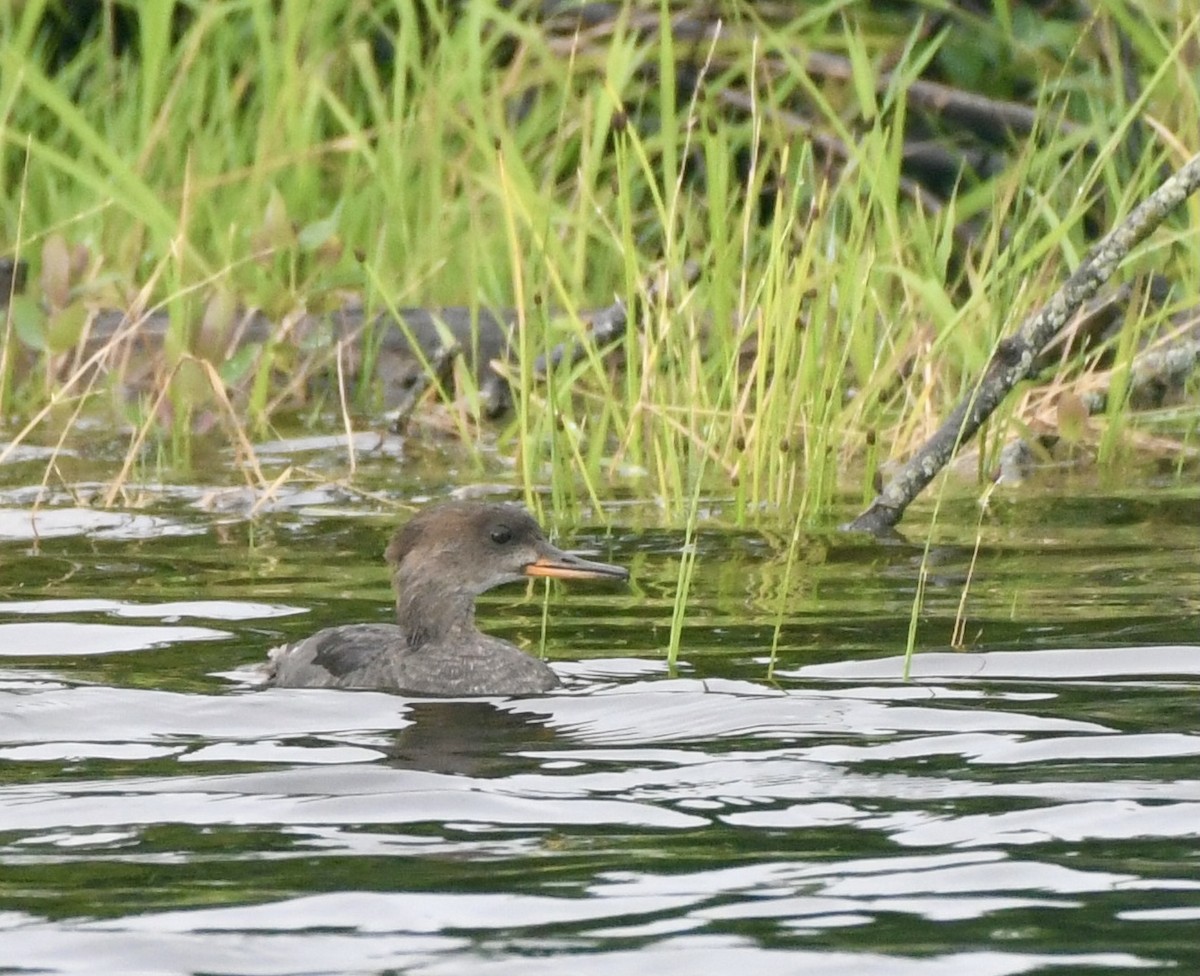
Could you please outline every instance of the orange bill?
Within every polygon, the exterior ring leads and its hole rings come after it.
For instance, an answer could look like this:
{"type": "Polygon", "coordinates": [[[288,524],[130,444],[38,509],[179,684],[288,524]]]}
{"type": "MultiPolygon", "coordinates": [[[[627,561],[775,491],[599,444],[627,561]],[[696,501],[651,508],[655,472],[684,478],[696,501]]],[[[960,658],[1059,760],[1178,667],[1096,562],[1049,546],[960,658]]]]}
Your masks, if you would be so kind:
{"type": "Polygon", "coordinates": [[[543,549],[537,560],[523,567],[525,575],[533,577],[548,577],[560,579],[609,579],[625,581],[629,579],[629,572],[625,568],[615,565],[589,560],[547,545],[543,549]]]}

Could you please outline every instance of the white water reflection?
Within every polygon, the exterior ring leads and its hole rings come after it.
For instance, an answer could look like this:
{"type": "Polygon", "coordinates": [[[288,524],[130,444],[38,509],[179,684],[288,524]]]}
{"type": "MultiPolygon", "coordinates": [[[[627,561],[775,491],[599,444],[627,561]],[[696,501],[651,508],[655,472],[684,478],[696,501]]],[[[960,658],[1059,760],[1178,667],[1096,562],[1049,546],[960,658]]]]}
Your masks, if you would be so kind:
{"type": "MultiPolygon", "coordinates": [[[[613,683],[588,687],[578,667],[573,690],[529,699],[445,702],[369,692],[228,688],[205,694],[76,685],[0,671],[0,759],[25,771],[0,787],[0,864],[11,868],[137,866],[186,878],[196,863],[189,838],[229,837],[219,857],[269,878],[272,864],[316,872],[358,861],[384,884],[295,897],[290,881],[268,883],[249,901],[56,919],[13,913],[0,921],[6,961],[62,974],[133,971],[285,974],[399,969],[415,973],[683,972],[683,959],[707,973],[719,960],[756,972],[935,973],[968,966],[970,972],[1118,971],[1155,965],[1140,953],[1019,952],[936,954],[941,927],[983,925],[987,931],[1071,929],[1071,918],[1097,904],[1122,905],[1124,926],[1170,922],[1127,914],[1166,900],[1186,914],[1200,903],[1200,877],[1186,861],[1145,866],[1148,850],[1200,837],[1200,734],[1139,728],[1116,695],[1098,722],[1090,694],[1067,700],[1044,681],[978,687],[963,679],[844,687],[822,679],[784,690],[729,680],[647,679],[640,664],[615,661],[591,669],[613,683]],[[776,953],[745,930],[816,940],[898,924],[921,928],[928,950],[919,958],[796,948],[776,953]],[[397,878],[476,869],[471,890],[397,890],[397,878]],[[726,850],[721,860],[645,857],[672,842],[726,850]],[[1133,844],[1123,860],[1093,852],[1133,844]]],[[[1110,684],[1127,696],[1170,699],[1192,682],[1189,669],[1166,674],[1158,657],[1155,683],[1110,684]]],[[[220,617],[207,603],[158,606],[156,613],[220,617]]],[[[76,606],[79,612],[124,614],[120,602],[76,606]]]]}
{"type": "MultiPolygon", "coordinates": [[[[596,949],[589,940],[560,948],[535,939],[508,948],[485,943],[477,953],[473,939],[444,935],[389,932],[329,931],[320,916],[305,918],[309,927],[305,932],[215,934],[204,929],[204,912],[198,910],[195,932],[99,931],[87,923],[0,927],[8,959],[18,966],[28,960],[40,972],[98,975],[135,973],[188,976],[200,971],[218,976],[290,976],[297,973],[374,973],[397,970],[418,976],[561,976],[565,972],[580,976],[663,976],[744,971],[760,976],[795,976],[796,972],[835,976],[1015,976],[1028,973],[1118,971],[1151,968],[1154,963],[1131,953],[1025,953],[1001,950],[906,957],[898,954],[766,948],[745,937],[684,934],[661,938],[636,948],[596,949]]],[[[397,908],[393,905],[375,906],[364,896],[363,910],[397,908]]],[[[495,904],[497,912],[508,912],[507,904],[495,904]]]]}
{"type": "MultiPolygon", "coordinates": [[[[229,631],[206,627],[176,625],[177,621],[188,618],[229,622],[276,618],[304,613],[305,609],[285,605],[223,600],[176,601],[148,603],[108,599],[41,599],[0,602],[0,657],[73,657],[122,653],[160,648],[183,642],[225,640],[235,636],[229,631]],[[141,625],[134,626],[63,620],[72,615],[101,615],[124,619],[161,621],[159,626],[141,625]],[[3,617],[52,617],[56,619],[34,622],[4,622],[3,617]]],[[[0,675],[0,690],[6,686],[0,675]]]]}
{"type": "Polygon", "coordinates": [[[751,736],[775,739],[807,734],[849,733],[857,737],[909,731],[952,731],[983,730],[1025,732],[1100,732],[1108,730],[1096,723],[1032,715],[1008,707],[1004,695],[988,695],[985,704],[979,691],[948,688],[867,688],[826,693],[822,688],[791,692],[770,689],[744,681],[677,679],[637,682],[578,697],[549,696],[512,705],[514,712],[542,716],[577,739],[600,742],[663,742],[751,736]],[[909,704],[914,698],[928,703],[925,708],[909,704]],[[946,702],[961,701],[961,707],[941,707],[946,702]]]}
{"type": "MultiPolygon", "coordinates": [[[[1013,652],[918,653],[911,658],[909,676],[914,679],[937,678],[1057,680],[1164,675],[1200,675],[1200,645],[1179,645],[1055,650],[1025,650],[1013,652]]],[[[851,680],[900,679],[905,676],[906,659],[902,656],[803,666],[794,670],[777,670],[776,676],[782,678],[825,678],[851,680]]]]}
{"type": "Polygon", "coordinates": [[[209,530],[207,526],[186,524],[172,519],[144,514],[85,508],[0,508],[0,540],[32,540],[80,535],[106,539],[140,539],[201,534],[209,530]]]}
{"type": "MultiPolygon", "coordinates": [[[[1075,843],[1107,839],[1200,837],[1200,802],[1145,803],[1128,799],[1040,806],[1036,809],[963,816],[938,816],[916,810],[883,818],[879,825],[897,843],[905,846],[968,847],[1027,845],[1056,841],[1075,843]]],[[[1186,885],[1200,891],[1200,880],[1186,885]]],[[[1198,784],[1191,782],[1185,787],[1194,793],[1198,784]]]]}
{"type": "Polygon", "coordinates": [[[298,607],[237,601],[207,600],[146,603],[106,599],[43,599],[39,600],[0,602],[0,614],[28,615],[97,614],[101,613],[120,618],[172,620],[188,617],[232,621],[272,618],[308,612],[298,607]]]}
{"type": "Polygon", "coordinates": [[[224,695],[193,695],[154,690],[135,690],[98,686],[62,686],[39,691],[8,692],[4,673],[0,671],[0,747],[17,743],[92,742],[161,742],[175,737],[196,738],[209,744],[222,741],[272,742],[279,737],[319,737],[353,732],[355,744],[385,741],[390,732],[409,726],[407,700],[383,693],[318,690],[304,691],[275,690],[224,695]],[[80,715],[88,716],[88,722],[80,723],[80,715]]]}
{"type": "MultiPolygon", "coordinates": [[[[970,733],[1111,734],[1111,728],[1092,722],[1025,714],[1001,696],[989,697],[986,708],[973,708],[974,697],[951,689],[935,697],[924,691],[928,707],[913,707],[905,688],[897,691],[894,702],[888,689],[873,690],[864,701],[822,692],[765,692],[749,684],[709,683],[675,680],[509,701],[496,700],[497,711],[548,725],[572,742],[640,745],[753,737],[766,741],[847,735],[857,740],[900,733],[970,733]],[[934,707],[940,701],[956,707],[934,707]]],[[[205,696],[101,687],[72,687],[48,690],[44,695],[14,697],[0,713],[0,744],[31,733],[26,714],[36,715],[36,736],[43,742],[65,737],[76,741],[83,731],[103,742],[170,735],[204,735],[218,738],[396,729],[397,719],[422,700],[381,693],[278,689],[227,695],[205,696]],[[82,730],[76,720],[82,709],[96,719],[82,730]]],[[[942,742],[961,743],[962,739],[924,739],[925,754],[936,754],[942,742]]],[[[113,629],[152,634],[161,628],[133,627],[113,629]]],[[[986,740],[978,737],[970,742],[1000,741],[1012,744],[1023,739],[986,740]]],[[[167,627],[165,633],[203,629],[167,627]]],[[[1191,741],[1186,735],[1170,741],[1191,741]]]]}
{"type": "Polygon", "coordinates": [[[0,624],[0,657],[39,656],[67,657],[85,655],[96,655],[145,650],[185,641],[204,641],[226,639],[234,636],[229,632],[207,628],[180,626],[136,626],[49,621],[43,622],[0,624]]]}
{"type": "Polygon", "coordinates": [[[331,457],[365,454],[390,458],[403,458],[405,440],[402,436],[386,432],[360,431],[348,436],[344,434],[302,436],[263,442],[257,445],[255,449],[260,459],[286,459],[298,454],[317,453],[320,461],[326,461],[331,457]]]}
{"type": "Polygon", "coordinates": [[[1097,723],[1025,714],[1020,701],[990,700],[984,710],[953,691],[915,708],[904,694],[891,703],[879,689],[866,701],[812,692],[768,693],[743,685],[672,681],[514,701],[436,702],[368,692],[270,690],[220,695],[28,684],[0,693],[0,759],[30,763],[169,759],[178,765],[168,775],[89,778],[0,787],[0,832],[158,823],[305,825],[439,823],[544,827],[562,823],[687,830],[719,824],[748,829],[791,829],[838,825],[885,836],[898,846],[1001,846],[1055,839],[1200,835],[1200,777],[1141,780],[1104,774],[1107,762],[1200,756],[1200,736],[1183,733],[1122,734],[1097,723]],[[981,814],[944,811],[942,805],[980,799],[1033,802],[1034,808],[981,814]],[[968,769],[1006,768],[1018,763],[1025,781],[961,774],[968,769]],[[1052,772],[1086,760],[1096,763],[1094,775],[1059,780],[1052,772]],[[497,775],[497,752],[511,764],[497,775]]]}

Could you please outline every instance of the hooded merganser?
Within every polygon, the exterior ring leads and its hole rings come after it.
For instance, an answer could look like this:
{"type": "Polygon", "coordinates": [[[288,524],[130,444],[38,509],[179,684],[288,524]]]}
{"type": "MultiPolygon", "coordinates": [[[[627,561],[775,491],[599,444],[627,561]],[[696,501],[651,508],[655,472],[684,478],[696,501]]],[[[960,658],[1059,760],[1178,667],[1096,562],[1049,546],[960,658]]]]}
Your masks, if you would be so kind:
{"type": "Polygon", "coordinates": [[[397,531],[385,551],[396,593],[396,624],[354,624],[327,628],[299,642],[271,650],[267,682],[283,687],[331,687],[403,691],[446,696],[527,694],[549,691],[561,683],[552,669],[506,641],[480,633],[474,622],[475,597],[497,585],[530,577],[628,580],[629,572],[622,567],[586,560],[550,545],[534,518],[516,505],[473,502],[449,502],[422,511],[397,531]]]}

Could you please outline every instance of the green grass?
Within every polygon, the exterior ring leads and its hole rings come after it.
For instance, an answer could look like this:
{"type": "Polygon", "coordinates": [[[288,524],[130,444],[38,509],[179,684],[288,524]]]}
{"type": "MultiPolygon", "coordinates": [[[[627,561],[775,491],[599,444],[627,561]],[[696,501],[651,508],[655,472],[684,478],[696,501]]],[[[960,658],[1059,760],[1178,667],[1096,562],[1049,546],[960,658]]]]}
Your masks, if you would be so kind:
{"type": "MultiPolygon", "coordinates": [[[[208,364],[204,323],[220,320],[222,303],[256,304],[280,318],[358,293],[374,308],[447,304],[520,307],[515,413],[497,428],[451,410],[450,434],[469,454],[494,441],[512,458],[528,493],[549,482],[559,509],[634,489],[660,498],[667,520],[693,528],[700,497],[730,498],[738,519],[771,509],[800,524],[820,519],[840,492],[867,498],[880,463],[908,453],[972,384],[1001,337],[1053,290],[1094,240],[1200,143],[1200,88],[1193,73],[1200,4],[1098,2],[1092,27],[1032,20],[1011,4],[985,20],[929,2],[945,26],[925,34],[912,19],[853,2],[816,5],[784,26],[757,23],[753,4],[725,4],[727,33],[716,41],[670,38],[671,4],[632,3],[606,33],[550,34],[516,7],[480,0],[448,18],[441,4],[219,0],[139,5],[138,56],[112,54],[112,37],[100,36],[55,70],[38,27],[47,3],[29,0],[0,9],[0,146],[6,190],[0,208],[9,254],[31,260],[31,300],[5,318],[0,366],[0,409],[5,437],[68,444],[81,417],[104,417],[129,440],[115,484],[148,461],[188,473],[198,437],[222,437],[237,446],[253,482],[252,442],[297,416],[278,394],[293,361],[285,340],[237,362],[208,364]],[[1044,127],[1010,150],[997,176],[963,186],[937,213],[920,207],[900,189],[906,85],[933,64],[951,78],[1020,96],[1033,83],[1044,127]],[[121,376],[83,376],[68,361],[88,306],[167,310],[172,328],[159,378],[133,403],[119,394],[121,376]],[[617,297],[641,312],[616,371],[598,354],[537,381],[532,359],[582,327],[579,314],[617,297]],[[1132,106],[1108,64],[1120,26],[1137,52],[1142,93],[1132,106]],[[829,165],[789,120],[798,100],[817,129],[846,143],[845,165],[829,165]],[[841,82],[807,74],[799,54],[808,50],[844,54],[853,69],[841,82]],[[662,272],[676,277],[656,302],[638,302],[645,281],[662,272]],[[674,88],[681,63],[701,77],[696,98],[674,88]],[[720,92],[752,93],[754,112],[732,111],[720,92]],[[392,62],[376,58],[372,39],[382,30],[395,42],[392,62]],[[974,247],[957,245],[952,231],[967,220],[979,228],[974,247]],[[245,402],[228,399],[218,379],[247,382],[245,402]],[[1146,134],[1140,156],[1125,157],[1133,123],[1146,134]],[[687,260],[703,269],[690,288],[677,274],[687,260]],[[1080,126],[1064,136],[1053,125],[1064,113],[1080,126]],[[196,417],[216,417],[213,433],[197,433],[196,417]],[[761,212],[763,189],[774,190],[774,207],[761,212]],[[875,84],[885,64],[893,82],[875,84]],[[186,24],[174,37],[172,11],[186,24]]],[[[1182,298],[1200,292],[1196,201],[1137,255],[1132,270],[1166,273],[1182,298]]],[[[372,392],[334,386],[340,393],[306,404],[298,416],[329,430],[370,421],[372,392]]],[[[1102,460],[1118,459],[1139,421],[1117,395],[1098,424],[1102,460]]],[[[1017,401],[988,427],[980,467],[1022,426],[1024,408],[1017,401]]],[[[1169,432],[1195,444],[1195,410],[1177,416],[1169,432]]],[[[1118,341],[1118,372],[1136,350],[1137,331],[1118,341]]]]}

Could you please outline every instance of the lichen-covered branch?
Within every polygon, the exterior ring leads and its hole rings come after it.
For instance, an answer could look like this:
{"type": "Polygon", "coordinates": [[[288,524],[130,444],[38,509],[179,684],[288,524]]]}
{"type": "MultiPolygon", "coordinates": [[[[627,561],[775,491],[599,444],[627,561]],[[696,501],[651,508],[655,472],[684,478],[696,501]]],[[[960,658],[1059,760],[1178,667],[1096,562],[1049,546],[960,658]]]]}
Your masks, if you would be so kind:
{"type": "Polygon", "coordinates": [[[1070,277],[1041,309],[1029,316],[1014,335],[1000,342],[985,372],[975,387],[868,507],[847,528],[880,534],[894,527],[912,501],[948,462],[960,445],[970,440],[1013,388],[1030,375],[1040,352],[1054,339],[1085,301],[1094,296],[1132,249],[1144,240],[1184,199],[1200,187],[1200,155],[1195,156],[1166,181],[1093,248],[1070,277]]]}

